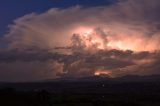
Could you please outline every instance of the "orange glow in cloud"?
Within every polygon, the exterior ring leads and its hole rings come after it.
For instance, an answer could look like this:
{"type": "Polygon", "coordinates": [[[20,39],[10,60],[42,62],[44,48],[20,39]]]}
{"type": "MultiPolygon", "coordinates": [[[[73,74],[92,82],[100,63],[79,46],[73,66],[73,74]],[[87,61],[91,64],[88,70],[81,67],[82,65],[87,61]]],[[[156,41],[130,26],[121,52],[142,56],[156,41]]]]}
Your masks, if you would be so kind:
{"type": "Polygon", "coordinates": [[[86,49],[89,50],[89,48],[99,49],[102,50],[110,49],[127,50],[131,50],[136,52],[147,51],[154,51],[158,49],[157,46],[158,42],[154,42],[156,41],[155,39],[157,38],[153,38],[151,39],[146,37],[146,36],[136,33],[133,37],[132,35],[128,36],[128,34],[122,33],[118,33],[114,35],[111,35],[105,32],[103,32],[107,34],[105,35],[101,35],[101,33],[97,33],[95,28],[93,27],[80,27],[73,31],[79,35],[82,41],[85,46],[86,49]]]}
{"type": "MultiPolygon", "coordinates": [[[[90,48],[95,47],[97,49],[102,49],[102,50],[106,49],[107,42],[104,41],[104,37],[103,39],[102,36],[102,35],[97,34],[94,29],[90,28],[78,28],[76,31],[77,35],[78,33],[79,35],[81,38],[81,39],[86,47],[86,48],[90,48]]],[[[107,39],[108,38],[105,39],[106,41],[107,39]]]]}
{"type": "Polygon", "coordinates": [[[75,33],[82,34],[87,37],[87,36],[93,32],[94,30],[93,29],[95,28],[91,27],[79,27],[75,29],[74,28],[73,33],[75,33]]]}
{"type": "Polygon", "coordinates": [[[94,74],[95,76],[106,75],[110,75],[111,73],[111,71],[105,70],[98,70],[97,71],[96,70],[94,74]]]}

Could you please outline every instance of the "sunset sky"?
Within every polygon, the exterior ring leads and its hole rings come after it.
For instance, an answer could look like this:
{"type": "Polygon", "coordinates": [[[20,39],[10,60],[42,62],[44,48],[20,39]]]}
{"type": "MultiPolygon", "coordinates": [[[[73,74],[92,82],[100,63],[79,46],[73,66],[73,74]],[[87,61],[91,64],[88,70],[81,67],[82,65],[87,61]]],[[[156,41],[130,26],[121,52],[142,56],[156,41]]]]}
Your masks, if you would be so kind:
{"type": "Polygon", "coordinates": [[[160,24],[160,0],[37,0],[16,0],[12,1],[8,0],[0,0],[0,14],[1,12],[0,22],[0,81],[18,82],[29,81],[35,81],[49,79],[64,78],[75,78],[101,75],[102,74],[113,78],[128,75],[138,75],[143,76],[160,74],[160,24]]]}

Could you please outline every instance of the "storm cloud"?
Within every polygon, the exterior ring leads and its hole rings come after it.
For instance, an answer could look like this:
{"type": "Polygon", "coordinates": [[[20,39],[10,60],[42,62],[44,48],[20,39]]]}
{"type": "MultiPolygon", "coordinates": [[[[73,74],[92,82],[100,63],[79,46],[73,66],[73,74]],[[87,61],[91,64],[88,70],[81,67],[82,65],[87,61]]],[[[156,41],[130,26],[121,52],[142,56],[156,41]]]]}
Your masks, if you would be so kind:
{"type": "Polygon", "coordinates": [[[109,72],[109,76],[114,77],[131,74],[138,75],[144,75],[159,74],[160,53],[159,54],[160,47],[158,46],[160,43],[160,13],[159,15],[160,7],[160,0],[120,0],[115,3],[107,6],[86,8],[78,6],[63,9],[57,8],[53,8],[43,13],[31,13],[14,20],[14,24],[9,25],[9,31],[2,39],[0,55],[0,80],[5,81],[25,81],[34,80],[49,79],[68,76],[73,77],[81,77],[94,75],[97,70],[109,72]]]}

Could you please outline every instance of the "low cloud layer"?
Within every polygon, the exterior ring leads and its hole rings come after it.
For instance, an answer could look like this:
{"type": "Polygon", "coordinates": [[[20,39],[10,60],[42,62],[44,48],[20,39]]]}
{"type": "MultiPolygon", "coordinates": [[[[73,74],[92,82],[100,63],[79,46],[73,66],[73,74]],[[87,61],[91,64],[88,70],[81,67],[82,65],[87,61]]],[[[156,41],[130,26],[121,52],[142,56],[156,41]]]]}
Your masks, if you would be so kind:
{"type": "Polygon", "coordinates": [[[1,49],[0,54],[0,81],[28,81],[45,79],[49,79],[68,76],[73,77],[81,77],[94,75],[97,72],[106,72],[109,76],[114,77],[131,74],[138,75],[144,75],[159,74],[160,67],[158,66],[160,57],[159,51],[160,49],[159,45],[160,41],[160,17],[159,13],[160,9],[160,0],[119,0],[119,1],[108,6],[85,8],[78,6],[67,8],[65,9],[53,8],[41,14],[34,13],[28,14],[15,20],[13,25],[9,25],[10,30],[2,39],[2,44],[0,44],[1,49]]]}

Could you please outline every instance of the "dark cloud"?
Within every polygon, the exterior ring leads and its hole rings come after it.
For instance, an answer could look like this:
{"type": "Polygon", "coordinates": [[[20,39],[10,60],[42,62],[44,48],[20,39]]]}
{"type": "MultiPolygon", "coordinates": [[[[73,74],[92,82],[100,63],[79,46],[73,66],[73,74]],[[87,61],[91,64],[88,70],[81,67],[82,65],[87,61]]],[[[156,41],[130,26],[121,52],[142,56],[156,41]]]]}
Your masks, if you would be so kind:
{"type": "Polygon", "coordinates": [[[52,53],[47,51],[37,50],[23,51],[11,50],[13,51],[2,52],[0,53],[1,57],[0,66],[1,72],[0,70],[2,80],[7,80],[8,77],[10,79],[8,80],[17,81],[39,80],[42,79],[50,79],[54,78],[67,76],[70,77],[77,77],[92,76],[97,70],[110,71],[110,76],[113,77],[121,76],[125,75],[130,74],[142,75],[159,74],[159,69],[160,69],[159,65],[160,53],[158,52],[151,53],[149,52],[142,52],[136,53],[132,51],[112,50],[100,50],[94,53],[82,52],[73,52],[73,53],[69,55],[64,54],[52,53]],[[21,77],[17,78],[20,74],[21,77]]]}

